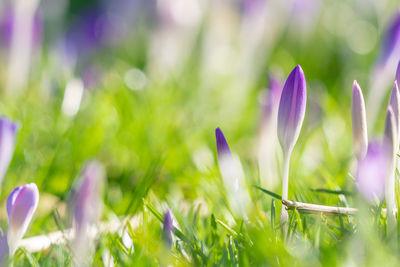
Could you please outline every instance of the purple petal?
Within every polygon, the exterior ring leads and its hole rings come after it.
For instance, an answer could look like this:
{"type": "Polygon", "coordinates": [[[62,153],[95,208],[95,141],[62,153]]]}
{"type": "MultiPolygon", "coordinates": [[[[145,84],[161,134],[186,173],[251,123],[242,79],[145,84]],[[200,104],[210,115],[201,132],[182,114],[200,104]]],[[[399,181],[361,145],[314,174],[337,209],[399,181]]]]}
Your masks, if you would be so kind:
{"type": "Polygon", "coordinates": [[[389,25],[388,29],[384,36],[381,50],[381,54],[379,60],[380,65],[385,65],[393,61],[398,62],[400,53],[400,12],[398,11],[393,19],[389,25]]]}
{"type": "Polygon", "coordinates": [[[399,60],[397,67],[395,78],[395,81],[397,81],[397,85],[400,81],[400,62],[399,60]]]}
{"type": "Polygon", "coordinates": [[[16,135],[18,127],[18,124],[11,121],[5,117],[1,117],[0,120],[0,183],[1,183],[7,170],[11,160],[14,151],[16,135]]]}
{"type": "Polygon", "coordinates": [[[231,155],[231,152],[227,142],[220,128],[216,128],[215,133],[216,137],[217,149],[218,156],[219,158],[224,155],[228,154],[231,155]]]}
{"type": "Polygon", "coordinates": [[[18,189],[13,191],[9,197],[7,205],[9,210],[9,225],[7,237],[8,241],[8,245],[10,249],[10,254],[14,253],[18,245],[18,243],[24,235],[26,231],[34,213],[37,207],[39,199],[39,192],[37,186],[33,183],[27,184],[18,189]]]}
{"type": "Polygon", "coordinates": [[[365,198],[370,201],[373,201],[375,196],[379,199],[383,199],[385,190],[385,182],[387,175],[387,170],[389,166],[389,160],[387,151],[387,144],[384,142],[383,144],[375,142],[369,144],[367,152],[365,157],[359,161],[357,171],[356,177],[357,189],[363,196],[365,198]]]}
{"type": "Polygon", "coordinates": [[[18,186],[20,187],[15,188],[10,194],[7,200],[7,211],[9,218],[10,216],[12,207],[15,202],[15,200],[18,195],[23,187],[22,186],[18,186]]]}
{"type": "Polygon", "coordinates": [[[280,100],[278,115],[278,137],[281,145],[285,152],[286,153],[290,153],[294,146],[298,138],[304,118],[306,105],[306,82],[303,70],[298,64],[288,77],[284,86],[280,100]]]}
{"type": "Polygon", "coordinates": [[[173,224],[172,216],[170,210],[167,210],[167,211],[164,216],[163,225],[163,236],[169,245],[170,247],[172,243],[173,224]]]}
{"type": "Polygon", "coordinates": [[[353,137],[354,151],[357,158],[359,159],[363,157],[367,151],[368,143],[367,127],[366,118],[365,105],[363,95],[361,89],[355,80],[353,84],[352,97],[351,107],[352,121],[352,127],[353,137]]]}

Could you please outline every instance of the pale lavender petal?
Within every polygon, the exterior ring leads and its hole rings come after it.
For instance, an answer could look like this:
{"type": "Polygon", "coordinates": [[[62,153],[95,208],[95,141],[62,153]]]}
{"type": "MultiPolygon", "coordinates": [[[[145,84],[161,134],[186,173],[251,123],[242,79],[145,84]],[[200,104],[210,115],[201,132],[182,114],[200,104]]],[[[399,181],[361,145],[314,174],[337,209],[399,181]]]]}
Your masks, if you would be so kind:
{"type": "Polygon", "coordinates": [[[37,186],[33,183],[22,186],[23,187],[16,191],[13,191],[9,198],[11,205],[9,213],[9,222],[7,238],[8,244],[10,251],[11,256],[18,247],[18,243],[22,238],[26,231],[34,213],[37,207],[39,199],[39,192],[37,186]]]}
{"type": "Polygon", "coordinates": [[[399,60],[397,67],[395,78],[395,81],[397,81],[397,84],[400,83],[400,62],[399,60]]]}
{"type": "Polygon", "coordinates": [[[18,186],[20,187],[15,188],[10,194],[7,200],[7,211],[9,218],[10,216],[12,207],[15,202],[15,200],[19,193],[23,187],[22,186],[18,186]]]}
{"type": "Polygon", "coordinates": [[[351,107],[352,123],[353,141],[354,151],[357,158],[360,159],[364,156],[367,151],[368,143],[367,127],[365,105],[363,95],[361,89],[356,81],[354,81],[353,86],[351,107]]]}
{"type": "Polygon", "coordinates": [[[5,117],[1,117],[0,120],[0,183],[1,183],[7,170],[13,155],[14,151],[16,135],[18,128],[18,124],[12,121],[5,117]]]}
{"type": "Polygon", "coordinates": [[[356,177],[357,189],[363,196],[365,198],[370,201],[373,201],[375,197],[381,200],[383,199],[385,190],[385,182],[387,175],[387,170],[389,166],[389,160],[387,151],[387,144],[385,142],[383,143],[374,142],[369,144],[367,152],[364,158],[359,161],[357,171],[356,177]]]}
{"type": "Polygon", "coordinates": [[[306,88],[306,82],[303,70],[298,64],[288,77],[284,86],[280,100],[278,115],[278,135],[279,141],[285,153],[290,153],[298,139],[305,114],[306,102],[307,95],[306,88]]]}
{"type": "Polygon", "coordinates": [[[172,216],[170,210],[167,210],[167,211],[164,216],[163,225],[163,237],[167,242],[170,247],[172,244],[173,223],[173,221],[172,216]]]}

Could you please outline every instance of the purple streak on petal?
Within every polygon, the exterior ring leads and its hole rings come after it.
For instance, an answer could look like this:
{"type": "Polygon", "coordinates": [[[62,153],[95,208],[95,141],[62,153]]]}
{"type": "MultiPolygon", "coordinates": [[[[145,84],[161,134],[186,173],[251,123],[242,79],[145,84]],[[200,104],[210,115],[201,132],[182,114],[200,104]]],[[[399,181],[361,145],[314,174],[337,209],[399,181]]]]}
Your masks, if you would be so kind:
{"type": "Polygon", "coordinates": [[[299,136],[305,113],[307,92],[306,91],[306,82],[303,70],[298,64],[288,77],[284,86],[280,100],[278,115],[278,137],[281,145],[285,152],[286,153],[291,152],[299,136]]]}
{"type": "Polygon", "coordinates": [[[217,149],[218,157],[221,158],[221,156],[226,155],[231,155],[231,152],[227,142],[220,128],[216,128],[215,133],[216,137],[217,149]]]}
{"type": "Polygon", "coordinates": [[[363,196],[365,198],[370,201],[373,201],[375,196],[379,199],[383,199],[385,190],[385,182],[389,165],[388,160],[389,162],[388,154],[386,151],[388,146],[386,142],[382,143],[374,142],[369,144],[367,152],[365,157],[359,161],[356,176],[357,189],[363,196]]]}
{"type": "Polygon", "coordinates": [[[383,40],[380,57],[379,60],[379,64],[384,65],[385,65],[390,61],[394,60],[397,62],[400,58],[400,11],[398,11],[390,23],[388,29],[385,34],[383,38],[383,40]]]}
{"type": "Polygon", "coordinates": [[[13,254],[17,248],[19,242],[24,235],[27,229],[35,211],[37,207],[39,199],[39,192],[37,187],[34,183],[30,183],[23,186],[19,190],[14,190],[9,197],[7,205],[7,209],[9,209],[9,217],[8,219],[9,225],[7,237],[8,245],[10,249],[10,254],[13,254]]]}
{"type": "Polygon", "coordinates": [[[11,121],[5,117],[0,117],[0,183],[1,183],[8,168],[12,158],[14,151],[16,135],[18,127],[18,124],[11,121]]]}
{"type": "Polygon", "coordinates": [[[167,210],[167,211],[164,216],[163,225],[163,237],[167,242],[170,247],[172,244],[173,223],[173,221],[172,216],[170,210],[167,210]]]}
{"type": "Polygon", "coordinates": [[[20,187],[15,188],[10,194],[7,200],[7,212],[9,218],[10,216],[12,207],[14,203],[16,198],[20,192],[23,187],[22,186],[18,186],[20,187]]]}
{"type": "Polygon", "coordinates": [[[362,91],[360,87],[356,81],[354,81],[353,85],[351,107],[352,123],[353,141],[354,151],[357,159],[361,159],[365,154],[367,152],[368,142],[367,126],[366,117],[365,105],[363,96],[362,91]]]}

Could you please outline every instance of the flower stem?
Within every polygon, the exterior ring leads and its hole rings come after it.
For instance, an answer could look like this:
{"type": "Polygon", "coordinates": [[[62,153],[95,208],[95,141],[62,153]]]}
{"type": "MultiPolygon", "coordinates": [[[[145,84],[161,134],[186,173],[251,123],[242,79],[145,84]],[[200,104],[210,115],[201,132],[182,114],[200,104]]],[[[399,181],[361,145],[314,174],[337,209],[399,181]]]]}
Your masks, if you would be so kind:
{"type": "Polygon", "coordinates": [[[289,173],[290,155],[291,153],[287,151],[285,153],[284,151],[283,164],[283,170],[282,189],[282,199],[288,199],[288,187],[289,173]]]}

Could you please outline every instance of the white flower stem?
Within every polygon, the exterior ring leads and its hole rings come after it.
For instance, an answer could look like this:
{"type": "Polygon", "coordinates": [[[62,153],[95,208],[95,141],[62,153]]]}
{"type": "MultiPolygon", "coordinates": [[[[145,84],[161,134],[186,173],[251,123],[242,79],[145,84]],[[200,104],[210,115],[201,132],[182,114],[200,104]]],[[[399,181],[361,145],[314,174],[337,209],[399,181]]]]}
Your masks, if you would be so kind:
{"type": "Polygon", "coordinates": [[[282,199],[288,199],[288,187],[289,173],[290,155],[291,153],[288,151],[284,151],[283,164],[283,170],[282,189],[282,199]]]}

